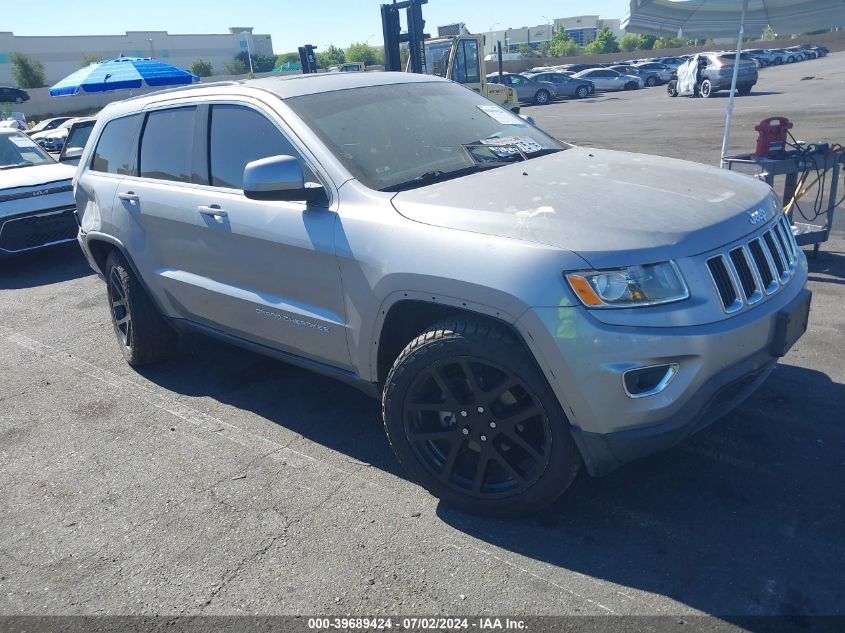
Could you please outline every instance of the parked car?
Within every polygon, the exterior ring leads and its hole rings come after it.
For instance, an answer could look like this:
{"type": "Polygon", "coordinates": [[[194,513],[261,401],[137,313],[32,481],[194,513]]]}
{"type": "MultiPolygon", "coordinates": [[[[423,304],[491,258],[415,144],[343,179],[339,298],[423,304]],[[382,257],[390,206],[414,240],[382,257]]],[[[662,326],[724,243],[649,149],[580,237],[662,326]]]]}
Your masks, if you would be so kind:
{"type": "Polygon", "coordinates": [[[41,147],[50,152],[59,152],[62,148],[69,129],[77,119],[75,118],[70,118],[51,130],[34,134],[31,136],[41,147]]]}
{"type": "MultiPolygon", "coordinates": [[[[699,71],[695,94],[704,98],[709,98],[721,90],[730,90],[733,82],[733,74],[735,62],[735,54],[715,53],[698,54],[699,71]]],[[[737,77],[737,93],[742,96],[747,96],[756,84],[759,76],[756,64],[750,61],[741,61],[737,77]]],[[[677,73],[675,73],[667,86],[667,92],[670,97],[678,96],[677,82],[678,83],[677,73]]],[[[692,59],[690,63],[694,63],[692,59]]]]}
{"type": "Polygon", "coordinates": [[[244,82],[161,91],[110,104],[101,113],[81,158],[74,189],[81,222],[79,241],[92,267],[104,278],[117,346],[133,368],[162,361],[174,353],[176,332],[199,332],[348,381],[381,400],[386,432],[399,460],[419,484],[462,511],[501,515],[533,512],[563,494],[583,463],[593,476],[676,443],[731,411],[761,384],[805,330],[810,306],[806,260],[769,185],[703,164],[563,144],[474,92],[438,77],[400,73],[340,73],[301,78],[271,77],[244,82]]]}
{"type": "Polygon", "coordinates": [[[653,72],[657,73],[663,83],[668,82],[675,68],[662,63],[663,62],[647,62],[643,63],[635,64],[634,67],[639,69],[642,71],[653,72]]]}
{"type": "Polygon", "coordinates": [[[30,98],[29,94],[24,90],[18,88],[7,86],[0,86],[0,102],[11,102],[20,104],[21,103],[29,100],[30,98]]]}
{"type": "Polygon", "coordinates": [[[673,57],[660,57],[653,60],[657,63],[661,63],[671,68],[676,70],[679,66],[686,62],[688,58],[681,56],[675,56],[673,57]]]}
{"type": "Polygon", "coordinates": [[[76,240],[78,230],[71,182],[74,172],[72,167],[59,164],[26,135],[19,131],[2,127],[0,131],[0,258],[76,240]]]}
{"type": "Polygon", "coordinates": [[[642,88],[645,84],[640,77],[631,75],[624,75],[612,70],[602,68],[585,70],[575,74],[574,77],[578,79],[586,79],[592,82],[595,86],[596,90],[603,91],[630,90],[642,88]]]}
{"type": "Polygon", "coordinates": [[[543,72],[539,73],[523,73],[524,76],[534,81],[553,83],[558,97],[564,96],[580,98],[586,98],[595,91],[595,87],[593,83],[588,80],[574,78],[570,75],[558,72],[543,72]]]}
{"type": "Polygon", "coordinates": [[[36,134],[44,132],[48,132],[54,129],[63,123],[71,119],[73,117],[55,117],[40,121],[40,122],[27,130],[26,133],[31,137],[36,134]]]}
{"type": "Polygon", "coordinates": [[[816,55],[815,51],[811,51],[807,49],[802,46],[793,46],[785,49],[786,51],[794,56],[796,62],[803,61],[810,59],[815,59],[817,55],[816,55]]]}
{"type": "Polygon", "coordinates": [[[633,66],[617,65],[608,68],[621,74],[637,76],[641,79],[646,87],[652,87],[664,83],[660,74],[654,71],[650,71],[633,66]]]}
{"type": "MultiPolygon", "coordinates": [[[[732,83],[735,60],[735,55],[716,53],[707,53],[699,56],[703,61],[703,65],[699,87],[700,96],[708,98],[721,90],[730,90],[732,83]]],[[[740,61],[737,79],[737,94],[744,96],[748,95],[756,84],[759,76],[756,63],[748,61],[740,61]]]]}
{"type": "Polygon", "coordinates": [[[77,118],[69,129],[58,160],[61,164],[77,165],[95,124],[96,120],[94,117],[77,118]]]}
{"type": "Polygon", "coordinates": [[[536,81],[521,75],[512,73],[502,73],[500,78],[499,73],[494,73],[487,76],[487,83],[493,83],[502,84],[514,89],[520,102],[528,102],[540,105],[544,105],[550,103],[556,96],[556,87],[554,83],[536,81]]]}
{"type": "Polygon", "coordinates": [[[588,63],[584,64],[564,64],[557,68],[568,71],[576,74],[585,70],[596,68],[600,68],[603,66],[598,63],[588,63]]]}

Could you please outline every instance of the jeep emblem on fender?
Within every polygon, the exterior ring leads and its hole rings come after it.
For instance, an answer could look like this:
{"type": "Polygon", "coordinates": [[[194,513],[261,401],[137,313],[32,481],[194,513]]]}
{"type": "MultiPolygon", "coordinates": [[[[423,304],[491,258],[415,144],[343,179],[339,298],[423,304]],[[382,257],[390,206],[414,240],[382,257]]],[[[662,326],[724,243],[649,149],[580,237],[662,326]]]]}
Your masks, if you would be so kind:
{"type": "Polygon", "coordinates": [[[749,220],[752,225],[755,225],[766,220],[766,212],[762,209],[756,209],[758,210],[748,211],[749,220]]]}

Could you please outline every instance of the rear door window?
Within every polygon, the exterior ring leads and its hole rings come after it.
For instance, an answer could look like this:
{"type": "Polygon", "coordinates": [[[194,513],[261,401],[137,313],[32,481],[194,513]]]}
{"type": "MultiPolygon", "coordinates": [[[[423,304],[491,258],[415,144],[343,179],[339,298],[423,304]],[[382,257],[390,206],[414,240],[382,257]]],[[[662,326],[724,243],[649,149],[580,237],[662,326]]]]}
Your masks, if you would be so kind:
{"type": "Polygon", "coordinates": [[[152,111],[148,113],[141,140],[140,161],[140,177],[183,182],[190,182],[191,178],[196,106],[191,106],[152,111]]]}
{"type": "Polygon", "coordinates": [[[140,115],[133,115],[112,120],[106,124],[99,138],[90,166],[90,170],[100,172],[124,175],[133,175],[135,170],[132,152],[139,123],[140,115]]]}
{"type": "MultiPolygon", "coordinates": [[[[263,158],[280,155],[292,156],[301,160],[301,156],[292,144],[270,120],[254,109],[238,105],[213,105],[210,114],[209,147],[209,163],[210,181],[212,186],[242,190],[244,169],[249,162],[263,158]]],[[[307,167],[302,165],[306,180],[314,179],[307,167]]]]}

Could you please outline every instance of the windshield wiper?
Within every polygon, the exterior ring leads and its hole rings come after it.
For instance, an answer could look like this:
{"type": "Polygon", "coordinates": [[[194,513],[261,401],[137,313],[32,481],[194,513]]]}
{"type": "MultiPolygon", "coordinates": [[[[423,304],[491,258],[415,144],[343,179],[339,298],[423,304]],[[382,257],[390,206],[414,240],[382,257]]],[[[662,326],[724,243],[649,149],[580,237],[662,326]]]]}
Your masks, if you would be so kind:
{"type": "Polygon", "coordinates": [[[510,164],[509,162],[490,162],[488,163],[482,163],[459,169],[445,172],[440,170],[426,172],[412,179],[396,184],[384,187],[378,190],[385,192],[397,192],[439,182],[450,180],[472,173],[510,164]]]}
{"type": "Polygon", "coordinates": [[[26,162],[4,165],[0,166],[0,170],[4,170],[23,167],[30,166],[34,164],[27,161],[26,162]]]}

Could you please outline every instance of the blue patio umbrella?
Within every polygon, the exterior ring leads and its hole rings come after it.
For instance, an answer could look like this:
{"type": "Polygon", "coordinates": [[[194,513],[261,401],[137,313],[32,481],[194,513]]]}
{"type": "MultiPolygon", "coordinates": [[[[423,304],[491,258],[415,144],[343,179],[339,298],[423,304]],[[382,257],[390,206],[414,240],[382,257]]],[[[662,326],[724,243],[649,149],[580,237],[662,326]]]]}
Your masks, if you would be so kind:
{"type": "Polygon", "coordinates": [[[123,89],[137,89],[145,85],[154,87],[191,84],[199,81],[199,77],[188,71],[150,58],[121,57],[116,59],[91,64],[73,73],[50,88],[50,95],[55,97],[79,94],[80,90],[87,92],[102,92],[123,89]]]}

